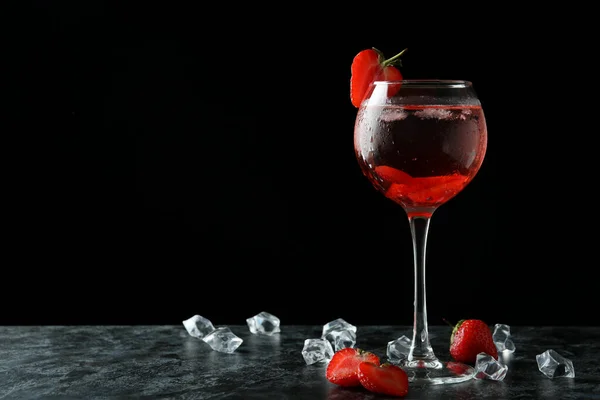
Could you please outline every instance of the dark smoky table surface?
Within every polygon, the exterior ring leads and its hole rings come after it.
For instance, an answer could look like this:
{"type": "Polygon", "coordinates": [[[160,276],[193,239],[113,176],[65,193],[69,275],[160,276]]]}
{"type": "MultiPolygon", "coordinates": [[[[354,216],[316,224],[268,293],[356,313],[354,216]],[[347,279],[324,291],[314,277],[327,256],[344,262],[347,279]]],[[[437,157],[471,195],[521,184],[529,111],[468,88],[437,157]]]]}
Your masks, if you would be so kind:
{"type": "MultiPolygon", "coordinates": [[[[307,365],[301,353],[305,339],[320,337],[322,326],[281,326],[281,332],[271,336],[253,335],[246,325],[231,325],[231,330],[244,341],[232,354],[216,352],[205,342],[189,335],[182,325],[162,326],[0,326],[0,398],[143,398],[226,399],[323,399],[332,400],[385,399],[389,397],[368,392],[362,388],[352,389],[338,387],[325,379],[325,365],[307,365]]],[[[517,350],[506,362],[509,368],[504,381],[475,380],[454,384],[424,387],[410,386],[406,399],[600,399],[600,327],[555,327],[513,326],[510,331],[517,350]],[[548,378],[537,369],[536,354],[552,349],[574,362],[575,378],[548,378]]],[[[385,359],[387,342],[403,335],[412,336],[409,326],[358,326],[356,347],[372,351],[385,359]]],[[[448,326],[430,326],[431,342],[439,358],[449,358],[449,340],[452,329],[448,326]]]]}

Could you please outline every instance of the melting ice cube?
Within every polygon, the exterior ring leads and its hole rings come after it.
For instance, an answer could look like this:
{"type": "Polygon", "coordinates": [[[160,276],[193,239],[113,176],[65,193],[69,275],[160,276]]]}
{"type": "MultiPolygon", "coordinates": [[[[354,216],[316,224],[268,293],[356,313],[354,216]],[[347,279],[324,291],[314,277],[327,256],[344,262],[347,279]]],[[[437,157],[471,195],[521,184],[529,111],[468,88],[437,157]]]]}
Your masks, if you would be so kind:
{"type": "Polygon", "coordinates": [[[277,317],[267,312],[264,311],[250,318],[246,319],[247,324],[251,333],[256,334],[272,335],[280,332],[280,319],[277,317]]]}
{"type": "Polygon", "coordinates": [[[311,339],[305,339],[304,344],[302,351],[302,355],[307,365],[309,365],[321,362],[329,362],[333,356],[334,352],[331,343],[327,339],[321,338],[315,338],[311,339]]]}
{"type": "Polygon", "coordinates": [[[212,349],[219,352],[228,353],[232,353],[242,344],[243,340],[237,336],[231,331],[229,327],[219,327],[214,330],[202,338],[202,340],[209,344],[212,349]]]}
{"type": "Polygon", "coordinates": [[[485,353],[479,353],[477,356],[475,366],[475,379],[479,379],[481,380],[485,379],[498,381],[502,381],[505,377],[508,371],[508,366],[499,362],[493,357],[485,353]]]}
{"type": "Polygon", "coordinates": [[[572,361],[564,357],[552,349],[550,349],[540,354],[536,355],[536,360],[540,371],[545,375],[550,378],[562,377],[573,378],[575,377],[575,373],[572,361]]]}
{"type": "Polygon", "coordinates": [[[195,315],[190,318],[186,320],[182,321],[183,324],[188,333],[193,337],[202,338],[209,333],[215,330],[215,329],[211,321],[206,318],[199,315],[195,315]]]}

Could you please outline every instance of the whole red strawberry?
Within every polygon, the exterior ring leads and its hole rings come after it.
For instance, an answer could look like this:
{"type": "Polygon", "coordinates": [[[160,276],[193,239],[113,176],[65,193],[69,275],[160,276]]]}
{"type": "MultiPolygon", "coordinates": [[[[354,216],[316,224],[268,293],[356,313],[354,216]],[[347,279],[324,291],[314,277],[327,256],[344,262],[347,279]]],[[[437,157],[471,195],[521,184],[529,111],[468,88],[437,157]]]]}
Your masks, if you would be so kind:
{"type": "Polygon", "coordinates": [[[498,359],[497,349],[493,341],[492,333],[488,325],[481,320],[475,319],[465,319],[458,322],[453,329],[450,342],[450,354],[456,361],[465,363],[474,364],[476,360],[477,354],[482,352],[492,356],[496,359],[498,359]]]}
{"type": "Polygon", "coordinates": [[[335,352],[326,369],[326,378],[331,382],[340,386],[360,386],[361,384],[358,375],[358,367],[361,362],[366,361],[370,362],[376,365],[380,365],[380,360],[378,356],[373,353],[356,348],[344,348],[335,352]]]}

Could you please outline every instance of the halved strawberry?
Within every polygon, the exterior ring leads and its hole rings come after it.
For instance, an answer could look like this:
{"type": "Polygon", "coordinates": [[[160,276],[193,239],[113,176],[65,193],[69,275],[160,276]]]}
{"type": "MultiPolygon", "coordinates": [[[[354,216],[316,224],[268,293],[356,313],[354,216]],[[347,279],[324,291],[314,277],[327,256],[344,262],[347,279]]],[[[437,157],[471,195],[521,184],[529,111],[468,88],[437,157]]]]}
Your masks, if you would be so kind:
{"type": "Polygon", "coordinates": [[[345,348],[335,352],[326,369],[326,378],[333,383],[342,386],[360,386],[360,382],[358,378],[358,365],[362,362],[367,361],[376,365],[380,365],[380,360],[378,356],[373,353],[356,348],[345,348]]]}
{"type": "Polygon", "coordinates": [[[408,393],[409,385],[408,377],[406,372],[398,366],[388,363],[384,363],[379,365],[369,362],[361,362],[358,367],[358,376],[360,384],[371,392],[393,396],[403,397],[408,393]]]}
{"type": "MultiPolygon", "coordinates": [[[[400,56],[408,49],[403,50],[392,58],[386,60],[382,52],[375,48],[360,51],[354,58],[351,66],[350,95],[352,104],[358,109],[371,83],[376,80],[402,80],[403,77],[400,71],[396,66],[401,66],[400,56]]],[[[400,89],[396,84],[395,90],[400,89]]]]}

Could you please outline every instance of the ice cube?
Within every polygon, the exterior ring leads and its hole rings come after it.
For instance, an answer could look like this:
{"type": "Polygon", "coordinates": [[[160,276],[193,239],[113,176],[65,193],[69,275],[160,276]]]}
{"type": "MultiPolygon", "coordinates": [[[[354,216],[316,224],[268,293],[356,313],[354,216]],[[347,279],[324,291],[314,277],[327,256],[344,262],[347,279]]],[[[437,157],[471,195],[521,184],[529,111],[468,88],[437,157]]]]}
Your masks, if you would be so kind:
{"type": "Polygon", "coordinates": [[[193,337],[202,338],[209,333],[215,330],[215,329],[211,321],[204,317],[199,315],[195,315],[190,318],[186,320],[182,321],[183,324],[188,333],[193,337]]]}
{"type": "Polygon", "coordinates": [[[211,348],[216,351],[226,353],[232,353],[242,344],[243,340],[234,334],[229,327],[219,327],[214,330],[202,338],[203,341],[210,345],[211,348]]]}
{"type": "Polygon", "coordinates": [[[356,333],[357,327],[349,323],[341,318],[337,319],[329,322],[323,326],[321,338],[328,339],[331,343],[335,339],[331,332],[340,332],[345,330],[349,330],[356,333]]]}
{"type": "Polygon", "coordinates": [[[305,339],[304,344],[302,351],[302,355],[307,365],[311,365],[316,363],[325,362],[329,362],[333,356],[334,352],[333,348],[331,344],[327,339],[321,338],[314,338],[310,339],[305,339]]]}
{"type": "Polygon", "coordinates": [[[515,352],[515,346],[511,338],[510,326],[505,324],[495,324],[493,335],[493,340],[498,351],[503,352],[505,351],[511,353],[515,352]]]}
{"type": "Polygon", "coordinates": [[[264,311],[250,318],[246,319],[247,324],[251,333],[255,334],[272,335],[280,332],[280,319],[277,317],[267,312],[264,311]]]}
{"type": "Polygon", "coordinates": [[[540,371],[545,375],[550,378],[562,377],[573,378],[575,377],[575,373],[572,361],[562,356],[553,349],[550,349],[540,354],[536,355],[536,360],[540,371]]]}
{"type": "Polygon", "coordinates": [[[343,348],[353,348],[356,343],[356,331],[349,329],[340,330],[339,331],[335,330],[330,332],[327,336],[332,338],[333,346],[334,350],[337,351],[343,348]]]}
{"type": "Polygon", "coordinates": [[[511,335],[510,330],[510,326],[506,324],[501,324],[497,323],[494,327],[493,336],[499,335],[497,336],[500,338],[505,338],[510,336],[511,335]]]}
{"type": "Polygon", "coordinates": [[[508,366],[499,362],[493,357],[485,353],[479,353],[477,356],[475,366],[475,374],[474,378],[482,380],[485,379],[489,380],[502,381],[505,377],[508,371],[508,366]]]}
{"type": "Polygon", "coordinates": [[[397,363],[408,357],[410,350],[412,340],[403,334],[402,336],[394,340],[388,342],[387,347],[387,356],[388,360],[392,363],[397,363]]]}

